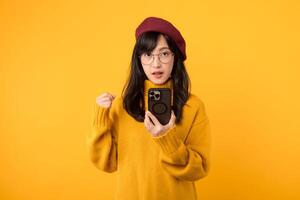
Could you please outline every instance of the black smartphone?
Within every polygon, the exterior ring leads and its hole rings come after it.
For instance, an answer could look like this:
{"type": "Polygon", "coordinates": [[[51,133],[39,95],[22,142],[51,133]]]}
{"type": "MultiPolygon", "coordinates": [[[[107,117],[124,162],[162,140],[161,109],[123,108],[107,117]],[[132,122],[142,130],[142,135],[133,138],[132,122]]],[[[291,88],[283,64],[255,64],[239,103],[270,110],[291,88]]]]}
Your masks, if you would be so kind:
{"type": "Polygon", "coordinates": [[[157,118],[162,125],[166,125],[169,121],[171,116],[171,92],[170,88],[150,88],[148,91],[148,108],[151,113],[157,118]]]}

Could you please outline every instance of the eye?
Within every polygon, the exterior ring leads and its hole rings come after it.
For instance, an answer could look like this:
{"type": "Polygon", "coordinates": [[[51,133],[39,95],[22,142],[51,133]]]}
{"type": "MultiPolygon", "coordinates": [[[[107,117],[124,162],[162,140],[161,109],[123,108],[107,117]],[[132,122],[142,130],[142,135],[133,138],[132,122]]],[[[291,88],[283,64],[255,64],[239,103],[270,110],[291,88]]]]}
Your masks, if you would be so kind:
{"type": "Polygon", "coordinates": [[[163,57],[164,56],[166,56],[170,55],[170,52],[169,51],[164,51],[166,52],[162,52],[163,57]]]}
{"type": "Polygon", "coordinates": [[[152,56],[151,55],[151,53],[147,52],[148,53],[143,53],[143,56],[148,57],[152,56]]]}

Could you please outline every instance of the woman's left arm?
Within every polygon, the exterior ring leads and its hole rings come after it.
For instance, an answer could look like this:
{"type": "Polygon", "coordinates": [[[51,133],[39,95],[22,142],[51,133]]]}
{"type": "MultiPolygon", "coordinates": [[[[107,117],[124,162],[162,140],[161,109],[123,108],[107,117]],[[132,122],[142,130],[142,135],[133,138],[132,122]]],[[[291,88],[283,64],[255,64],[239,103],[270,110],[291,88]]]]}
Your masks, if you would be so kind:
{"type": "Polygon", "coordinates": [[[161,150],[159,158],[161,162],[163,168],[170,174],[176,178],[183,180],[190,181],[195,181],[207,176],[208,172],[210,168],[210,145],[211,143],[210,126],[208,117],[206,115],[200,120],[195,120],[187,136],[187,138],[184,143],[176,134],[176,126],[169,129],[166,133],[162,135],[157,137],[153,137],[154,141],[160,146],[161,150]]]}

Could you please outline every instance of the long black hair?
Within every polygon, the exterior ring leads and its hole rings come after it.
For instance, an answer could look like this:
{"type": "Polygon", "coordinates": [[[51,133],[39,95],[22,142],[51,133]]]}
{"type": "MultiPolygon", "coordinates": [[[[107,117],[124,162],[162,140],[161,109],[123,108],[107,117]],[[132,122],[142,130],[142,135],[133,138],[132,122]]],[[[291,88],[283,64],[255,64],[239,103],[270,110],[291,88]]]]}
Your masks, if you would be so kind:
{"type": "Polygon", "coordinates": [[[122,92],[123,100],[123,106],[127,113],[140,122],[144,121],[145,110],[144,99],[144,82],[147,78],[144,72],[139,56],[144,52],[151,53],[155,48],[157,44],[158,38],[161,34],[165,38],[170,49],[174,54],[174,63],[173,68],[171,74],[173,81],[173,108],[176,118],[176,123],[180,122],[182,112],[182,108],[188,99],[190,94],[190,80],[183,61],[183,56],[181,52],[172,38],[165,34],[158,32],[151,31],[143,33],[136,42],[132,55],[130,66],[130,73],[122,92]]]}

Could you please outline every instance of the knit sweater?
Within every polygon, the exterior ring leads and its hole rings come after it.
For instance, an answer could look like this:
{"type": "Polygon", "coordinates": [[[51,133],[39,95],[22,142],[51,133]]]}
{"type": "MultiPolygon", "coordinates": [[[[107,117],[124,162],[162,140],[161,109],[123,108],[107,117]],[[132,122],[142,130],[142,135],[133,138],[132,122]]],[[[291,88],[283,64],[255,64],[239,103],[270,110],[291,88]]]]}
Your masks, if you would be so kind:
{"type": "MultiPolygon", "coordinates": [[[[211,140],[209,120],[206,114],[204,104],[199,98],[191,93],[187,101],[183,108],[181,121],[161,135],[154,137],[145,128],[144,123],[136,121],[133,117],[129,115],[123,107],[123,102],[122,97],[116,97],[112,104],[111,108],[104,108],[95,103],[95,110],[93,123],[91,132],[87,135],[87,142],[90,158],[93,164],[102,171],[111,173],[116,171],[117,175],[117,186],[114,200],[193,200],[197,199],[197,194],[195,186],[195,181],[207,176],[210,166],[210,144],[211,140]]],[[[145,91],[156,86],[149,81],[145,81],[145,91]]],[[[169,87],[173,86],[168,82],[162,86],[169,87]]]]}

